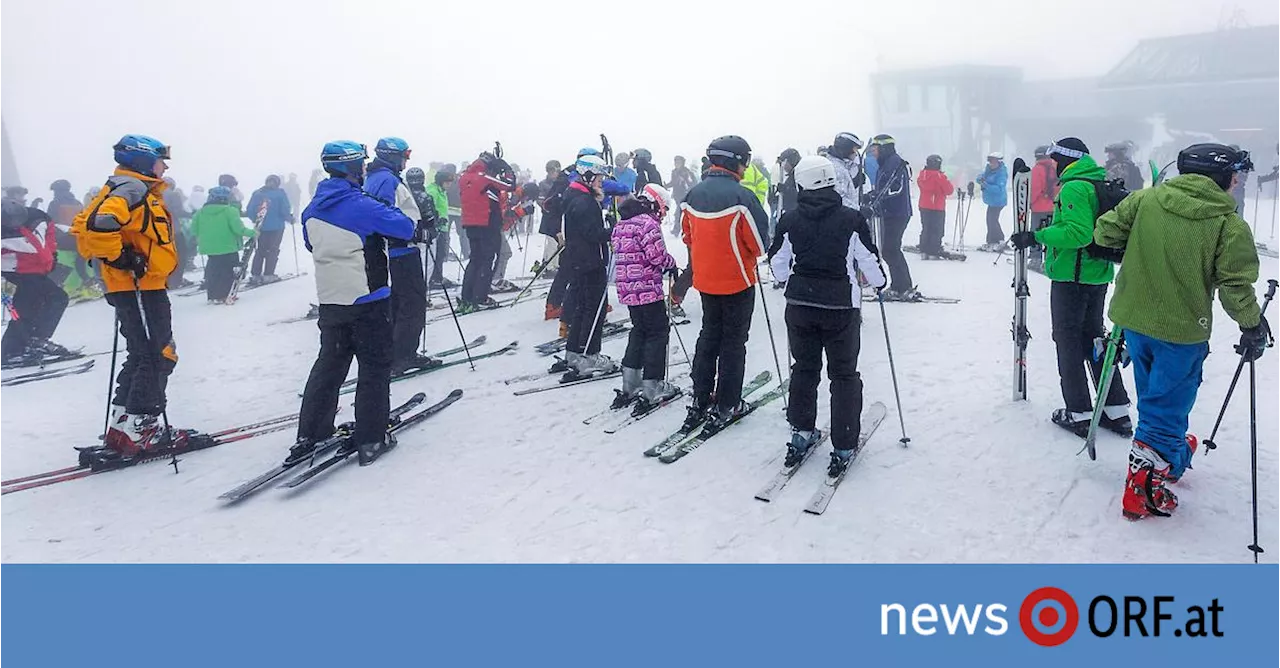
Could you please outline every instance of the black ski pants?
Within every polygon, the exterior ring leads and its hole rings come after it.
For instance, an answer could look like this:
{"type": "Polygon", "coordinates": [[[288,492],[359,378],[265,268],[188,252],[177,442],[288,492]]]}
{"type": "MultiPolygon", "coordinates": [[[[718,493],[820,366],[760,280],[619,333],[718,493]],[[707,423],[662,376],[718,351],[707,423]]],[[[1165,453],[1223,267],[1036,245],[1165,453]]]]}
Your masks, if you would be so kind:
{"type": "Polygon", "coordinates": [[[224,300],[229,294],[236,277],[236,266],[239,260],[239,253],[229,253],[208,256],[205,268],[204,277],[207,299],[214,300],[224,300]]]}
{"type": "Polygon", "coordinates": [[[470,242],[471,255],[464,274],[461,299],[470,303],[479,305],[488,299],[496,260],[502,242],[500,225],[490,227],[469,227],[465,230],[470,242]]]}
{"type": "Polygon", "coordinates": [[[427,306],[427,290],[421,253],[416,247],[409,252],[389,259],[389,267],[391,282],[391,310],[393,327],[392,346],[392,362],[407,361],[414,356],[425,326],[427,306]]]}
{"type": "Polygon", "coordinates": [[[275,231],[261,231],[258,236],[258,241],[252,262],[251,271],[252,277],[261,277],[264,273],[268,275],[275,275],[281,245],[284,233],[283,229],[275,231]]]}
{"type": "Polygon", "coordinates": [[[165,410],[167,381],[177,363],[177,353],[172,334],[172,317],[170,301],[166,290],[148,290],[139,292],[128,291],[107,293],[105,299],[115,309],[119,324],[119,334],[125,339],[126,355],[116,380],[116,389],[112,403],[124,407],[129,414],[157,415],[165,410]],[[145,314],[139,308],[139,294],[145,314]]]}
{"type": "Polygon", "coordinates": [[[312,440],[327,438],[334,433],[339,393],[349,371],[353,357],[358,361],[354,440],[356,444],[382,442],[388,426],[390,405],[389,388],[391,368],[391,355],[387,342],[392,336],[390,300],[385,299],[362,304],[344,305],[321,304],[319,308],[320,349],[305,386],[299,418],[297,438],[312,440]]]}
{"type": "Polygon", "coordinates": [[[920,217],[922,226],[919,244],[920,252],[936,255],[943,254],[943,239],[945,235],[945,226],[946,212],[942,210],[931,210],[921,208],[920,217]]]}
{"type": "Polygon", "coordinates": [[[661,300],[644,305],[628,307],[632,326],[622,363],[624,367],[643,370],[643,380],[660,380],[666,377],[667,348],[669,341],[671,325],[665,303],[661,300]]]}
{"type": "MultiPolygon", "coordinates": [[[[1101,359],[1094,360],[1094,339],[1106,335],[1103,319],[1107,285],[1090,285],[1054,281],[1051,286],[1051,315],[1061,387],[1066,409],[1073,412],[1084,413],[1092,411],[1094,399],[1086,373],[1086,366],[1096,387],[1102,368],[1101,359]]],[[[1124,406],[1130,402],[1119,371],[1114,374],[1104,406],[1124,406]]]]}
{"type": "MultiPolygon", "coordinates": [[[[605,320],[604,307],[604,299],[607,286],[607,273],[604,267],[575,271],[569,282],[565,312],[567,316],[568,330],[566,351],[589,355],[599,353],[601,345],[601,331],[605,320]]],[[[561,272],[570,271],[562,266],[561,272]]]]}
{"type": "Polygon", "coordinates": [[[996,244],[1004,241],[1005,236],[1001,227],[999,218],[1002,211],[1005,207],[1001,206],[988,205],[986,212],[986,221],[987,227],[986,244],[996,244]]]}
{"type": "Polygon", "coordinates": [[[817,392],[825,353],[827,360],[827,373],[830,383],[831,440],[835,449],[844,450],[856,447],[859,433],[863,399],[863,386],[857,367],[860,345],[861,309],[825,309],[788,303],[785,316],[792,361],[787,413],[788,421],[795,430],[812,431],[815,427],[817,412],[817,392]]]}
{"type": "Polygon", "coordinates": [[[883,219],[881,255],[888,267],[891,279],[890,288],[895,291],[905,291],[914,287],[908,264],[901,248],[903,239],[910,217],[892,216],[883,219]]]}
{"type": "Polygon", "coordinates": [[[547,300],[547,304],[555,307],[564,308],[566,305],[566,300],[570,277],[571,272],[566,268],[562,266],[557,271],[548,292],[547,300]]]}
{"type": "Polygon", "coordinates": [[[4,274],[4,279],[16,286],[11,305],[19,317],[10,321],[0,341],[1,356],[6,357],[23,354],[33,339],[50,339],[58,326],[69,301],[68,294],[45,274],[21,274],[13,272],[4,274]]]}
{"type": "Polygon", "coordinates": [[[718,410],[725,411],[734,409],[742,399],[742,388],[745,374],[746,346],[754,310],[756,287],[752,286],[738,293],[726,295],[701,294],[702,321],[693,361],[692,374],[694,401],[699,406],[707,405],[714,390],[718,410]]]}

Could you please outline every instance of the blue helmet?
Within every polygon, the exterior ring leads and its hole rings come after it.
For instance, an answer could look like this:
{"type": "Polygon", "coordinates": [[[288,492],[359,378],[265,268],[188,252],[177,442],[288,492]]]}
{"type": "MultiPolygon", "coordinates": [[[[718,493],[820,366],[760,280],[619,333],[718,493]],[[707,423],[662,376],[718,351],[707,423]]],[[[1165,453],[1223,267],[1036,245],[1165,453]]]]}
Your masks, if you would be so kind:
{"type": "Polygon", "coordinates": [[[124,136],[113,147],[115,161],[121,166],[145,175],[154,176],[154,167],[157,160],[170,158],[170,148],[150,136],[130,134],[124,136]]]}
{"type": "Polygon", "coordinates": [[[343,176],[362,177],[364,173],[364,162],[368,157],[365,145],[346,140],[340,140],[327,143],[322,149],[321,158],[322,167],[330,174],[336,176],[343,176]]]}
{"type": "Polygon", "coordinates": [[[384,137],[379,139],[375,147],[375,155],[398,170],[403,168],[406,160],[410,157],[411,151],[406,141],[397,137],[384,137]]]}
{"type": "Polygon", "coordinates": [[[232,198],[232,193],[231,189],[224,186],[215,186],[208,190],[206,203],[213,204],[229,204],[232,198]]]}
{"type": "Polygon", "coordinates": [[[580,158],[586,155],[600,156],[600,150],[593,147],[582,147],[578,152],[577,157],[580,158]]]}

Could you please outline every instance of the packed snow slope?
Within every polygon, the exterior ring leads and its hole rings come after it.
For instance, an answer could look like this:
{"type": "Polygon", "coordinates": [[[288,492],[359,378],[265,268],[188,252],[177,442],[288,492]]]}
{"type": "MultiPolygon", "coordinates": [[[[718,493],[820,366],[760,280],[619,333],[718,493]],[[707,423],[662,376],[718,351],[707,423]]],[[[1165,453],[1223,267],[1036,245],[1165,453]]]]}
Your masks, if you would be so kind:
{"type": "MultiPolygon", "coordinates": [[[[532,345],[556,337],[556,324],[542,321],[542,299],[460,319],[467,338],[487,334],[488,349],[519,339],[521,351],[392,384],[395,401],[422,390],[433,401],[461,387],[462,401],[401,437],[399,448],[371,467],[345,466],[293,494],[271,487],[241,504],[226,508],[216,496],[280,461],[294,436],[288,431],[182,456],[178,474],[161,462],[4,496],[2,557],[5,562],[1240,562],[1251,560],[1248,376],[1236,393],[1212,453],[1201,452],[1176,491],[1183,503],[1173,518],[1130,523],[1119,512],[1128,441],[1103,432],[1096,463],[1077,453],[1082,440],[1050,424],[1049,414],[1061,404],[1050,326],[1047,278],[1031,273],[1030,401],[1012,402],[1011,264],[971,251],[968,263],[908,261],[924,294],[962,298],[962,304],[886,304],[910,447],[901,446],[880,308],[865,304],[860,364],[867,400],[885,402],[891,413],[860,456],[824,516],[805,515],[801,509],[824,475],[826,452],[812,459],[772,504],[751,498],[779,464],[790,431],[777,401],[673,465],[641,457],[641,451],[677,427],[684,409],[675,406],[611,437],[580,421],[611,401],[612,380],[518,398],[501,379],[542,370],[552,361],[533,352],[532,345]]],[[[294,411],[319,340],[314,322],[268,326],[267,322],[302,314],[315,296],[312,276],[247,292],[235,307],[207,306],[202,296],[172,298],[180,362],[169,384],[169,418],[177,425],[210,431],[294,411]]],[[[2,472],[5,479],[75,464],[72,446],[94,444],[102,425],[109,356],[100,356],[92,373],[3,389],[2,472]]],[[[1280,349],[1258,362],[1260,542],[1270,563],[1280,554],[1277,526],[1277,376],[1280,349]]],[[[1237,327],[1220,313],[1191,430],[1207,437],[1236,365],[1237,327]]],[[[110,350],[112,312],[100,302],[70,307],[56,337],[65,345],[110,350]]],[[[749,344],[748,375],[774,368],[764,316],[758,302],[749,344]]],[[[785,356],[784,304],[781,292],[764,288],[781,356],[785,356]]],[[[429,350],[458,345],[452,321],[429,327],[429,350]]],[[[701,314],[694,292],[682,338],[692,350],[701,314]]],[[[969,247],[982,236],[981,213],[973,212],[969,247]]],[[[621,357],[625,338],[605,343],[605,353],[621,357]]],[[[1277,261],[1264,257],[1262,279],[1277,276],[1277,261]]],[[[819,420],[828,415],[824,380],[819,420]]],[[[281,272],[293,264],[284,248],[281,272]]],[[[529,263],[540,250],[536,234],[529,263]]]]}

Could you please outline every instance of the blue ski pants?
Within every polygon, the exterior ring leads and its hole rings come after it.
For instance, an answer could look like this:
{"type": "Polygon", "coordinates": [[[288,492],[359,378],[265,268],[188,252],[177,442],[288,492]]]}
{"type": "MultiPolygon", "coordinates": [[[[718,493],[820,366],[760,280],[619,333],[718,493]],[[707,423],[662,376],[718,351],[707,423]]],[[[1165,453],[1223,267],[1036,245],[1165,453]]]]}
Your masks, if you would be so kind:
{"type": "Polygon", "coordinates": [[[1208,343],[1178,344],[1159,340],[1126,328],[1124,339],[1133,364],[1137,398],[1138,420],[1135,438],[1158,452],[1172,466],[1171,475],[1179,478],[1190,464],[1192,453],[1186,441],[1190,410],[1194,405],[1199,387],[1202,381],[1202,369],[1209,350],[1208,343]]]}

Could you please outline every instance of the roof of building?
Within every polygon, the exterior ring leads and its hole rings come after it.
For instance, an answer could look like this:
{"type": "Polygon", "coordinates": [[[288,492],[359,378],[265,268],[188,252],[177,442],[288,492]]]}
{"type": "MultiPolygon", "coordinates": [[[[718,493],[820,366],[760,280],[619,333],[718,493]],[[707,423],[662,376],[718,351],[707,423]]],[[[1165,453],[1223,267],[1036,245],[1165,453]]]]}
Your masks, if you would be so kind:
{"type": "Polygon", "coordinates": [[[1280,26],[1271,25],[1251,28],[1236,28],[1220,31],[1141,40],[1128,55],[1098,82],[1099,88],[1215,83],[1232,80],[1277,79],[1280,75],[1280,26]]]}

